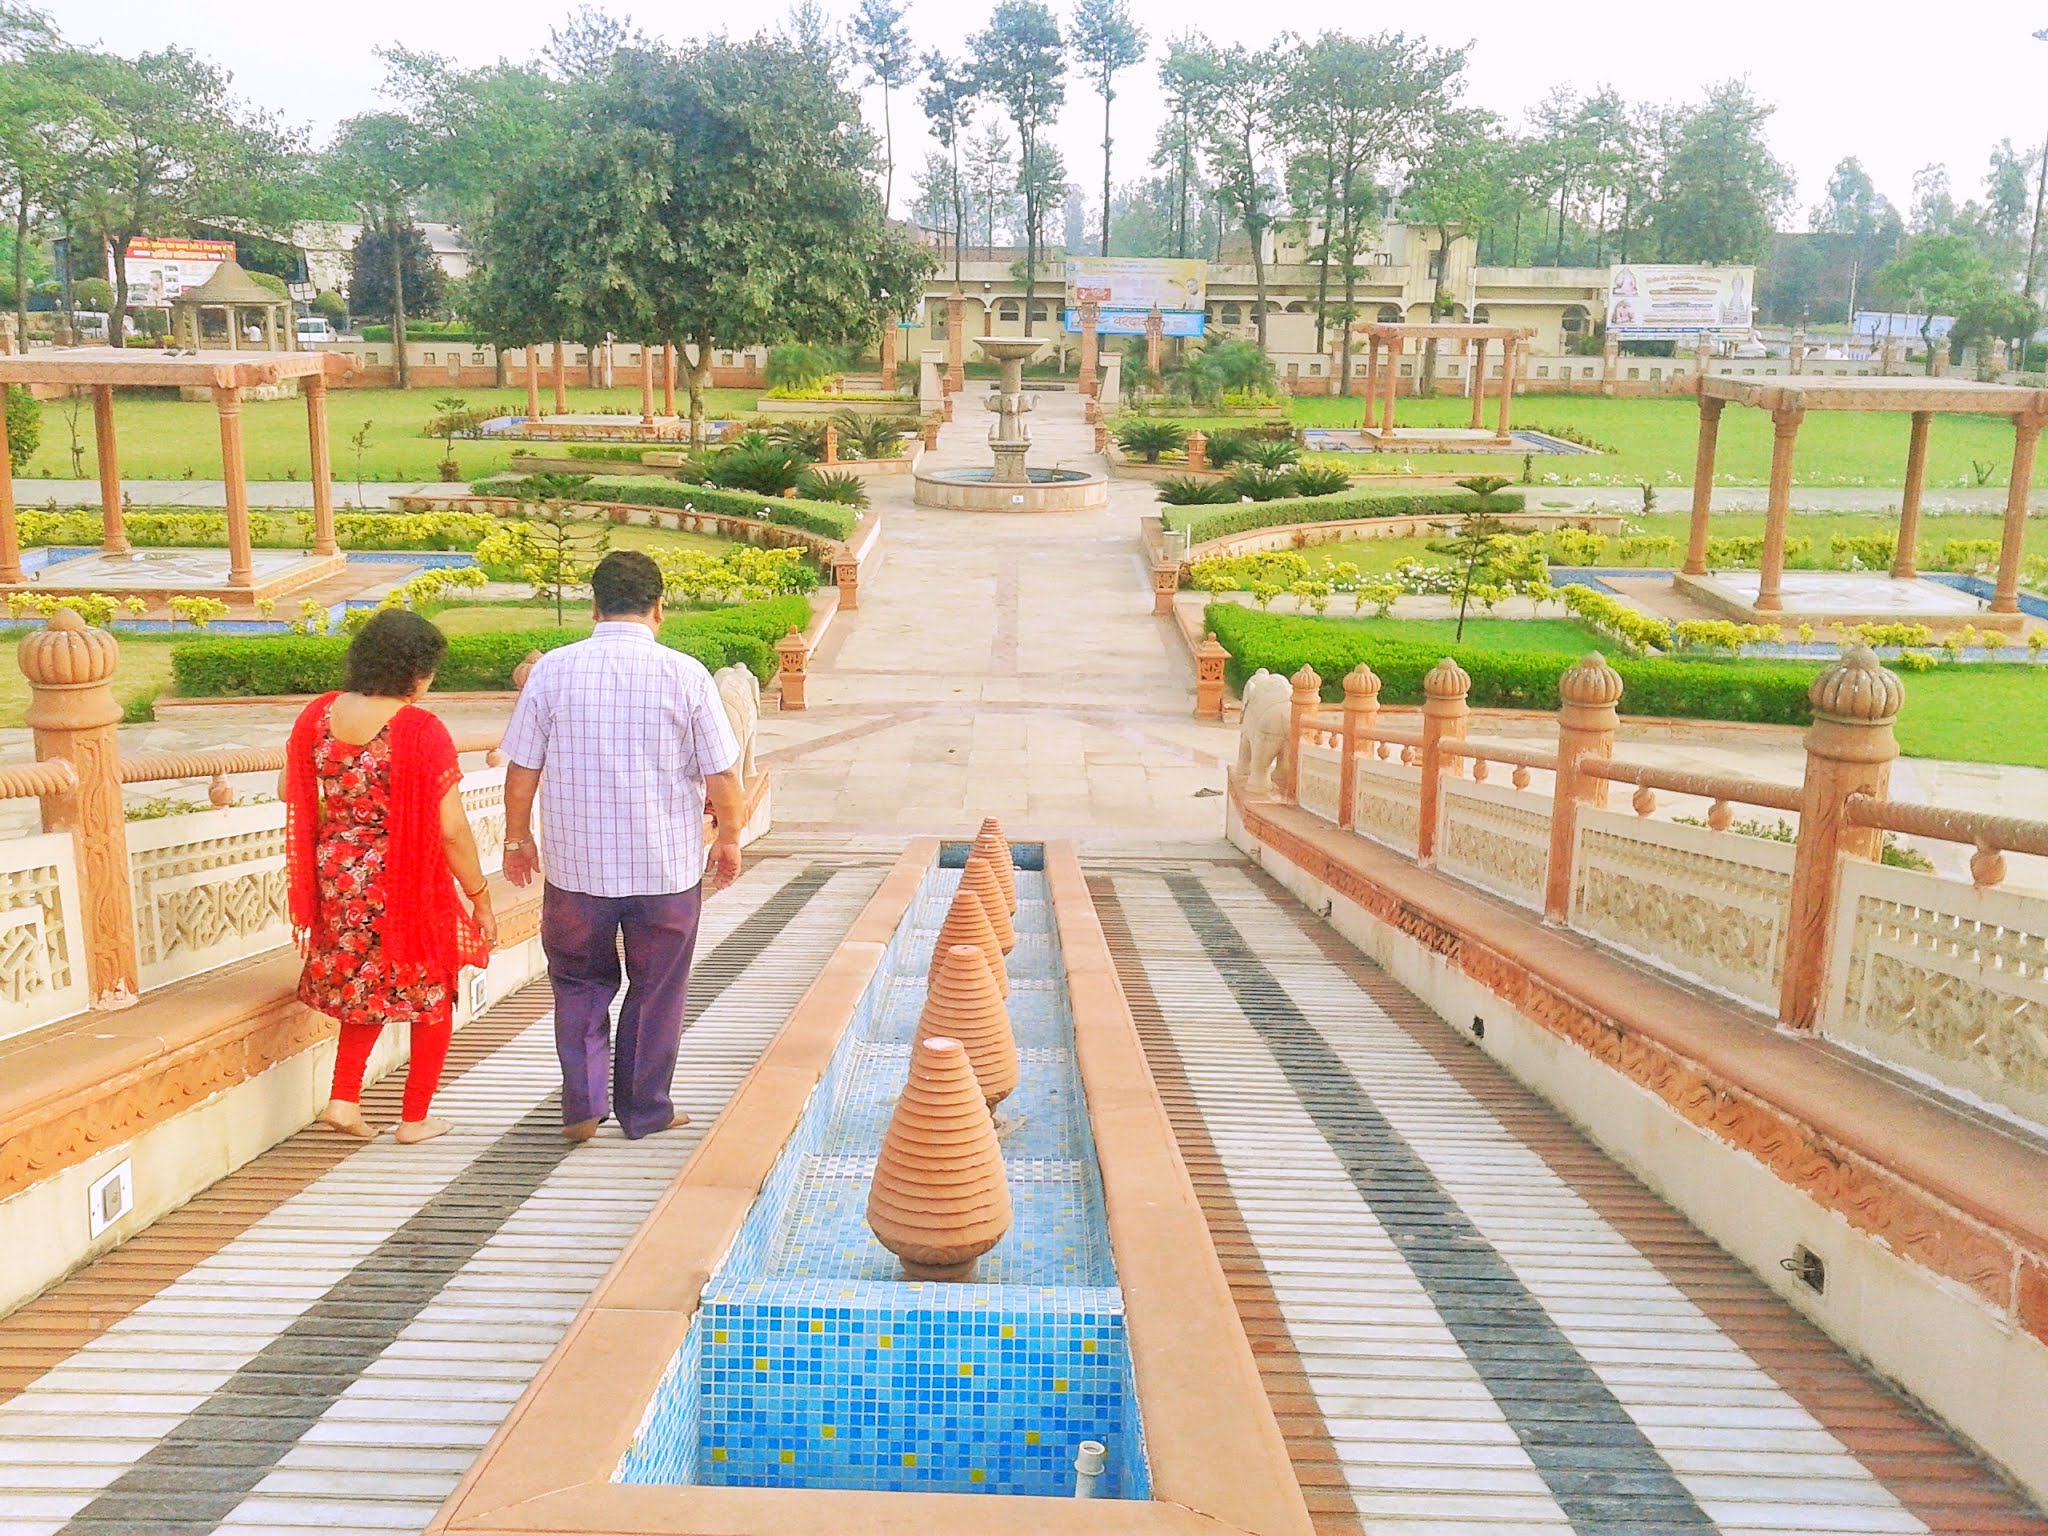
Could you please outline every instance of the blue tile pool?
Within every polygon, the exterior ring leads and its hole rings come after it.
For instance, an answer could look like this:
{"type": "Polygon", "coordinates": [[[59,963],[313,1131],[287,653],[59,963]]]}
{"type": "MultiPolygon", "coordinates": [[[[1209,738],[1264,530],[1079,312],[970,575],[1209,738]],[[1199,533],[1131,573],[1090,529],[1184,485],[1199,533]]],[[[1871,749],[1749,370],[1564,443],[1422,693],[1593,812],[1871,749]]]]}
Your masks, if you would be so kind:
{"type": "Polygon", "coordinates": [[[615,1476],[622,1482],[1070,1495],[1079,1442],[1099,1439],[1110,1449],[1102,1496],[1145,1499],[1150,1490],[1117,1282],[1040,848],[1017,847],[1019,910],[1009,1006],[1020,1057],[1020,1086],[997,1110],[1016,1223],[966,1284],[909,1281],[866,1227],[865,1206],[877,1150],[903,1083],[937,931],[958,884],[966,846],[948,844],[925,881],[737,1240],[706,1288],[699,1311],[615,1476]]]}

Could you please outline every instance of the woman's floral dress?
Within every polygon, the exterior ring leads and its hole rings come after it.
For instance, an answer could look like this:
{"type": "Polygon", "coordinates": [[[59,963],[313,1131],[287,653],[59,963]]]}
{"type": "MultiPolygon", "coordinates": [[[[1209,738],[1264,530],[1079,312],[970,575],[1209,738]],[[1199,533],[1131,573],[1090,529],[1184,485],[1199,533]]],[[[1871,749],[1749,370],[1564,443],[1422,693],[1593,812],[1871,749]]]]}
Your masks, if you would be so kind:
{"type": "Polygon", "coordinates": [[[420,966],[397,967],[385,960],[377,926],[384,909],[383,878],[387,851],[390,798],[390,752],[388,726],[365,744],[352,744],[334,736],[329,718],[321,719],[312,753],[320,816],[315,839],[315,866],[320,912],[297,993],[301,1002],[350,1026],[413,1023],[447,1026],[452,1022],[452,987],[432,978],[420,966]]]}

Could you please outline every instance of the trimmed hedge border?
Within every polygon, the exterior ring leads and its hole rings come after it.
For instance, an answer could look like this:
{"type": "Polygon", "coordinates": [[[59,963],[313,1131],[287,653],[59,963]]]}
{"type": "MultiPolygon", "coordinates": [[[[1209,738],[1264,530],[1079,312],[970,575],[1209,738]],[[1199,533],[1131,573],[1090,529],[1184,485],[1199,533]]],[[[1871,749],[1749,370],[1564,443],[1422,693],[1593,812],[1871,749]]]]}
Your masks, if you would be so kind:
{"type": "MultiPolygon", "coordinates": [[[[1332,620],[1263,613],[1234,603],[1214,603],[1207,608],[1204,622],[1230,654],[1225,674],[1235,689],[1260,667],[1287,677],[1305,663],[1321,676],[1323,700],[1341,703],[1343,675],[1364,661],[1382,680],[1381,700],[1389,704],[1421,704],[1424,677],[1443,655],[1451,655],[1472,677],[1471,706],[1547,710],[1558,706],[1558,679],[1579,657],[1565,653],[1508,653],[1466,646],[1423,645],[1374,638],[1369,628],[1332,620]]],[[[1820,662],[1633,657],[1619,654],[1608,659],[1625,681],[1620,710],[1629,715],[1795,725],[1809,724],[1808,687],[1821,669],[1820,662]]]]}
{"type": "MultiPolygon", "coordinates": [[[[344,635],[189,639],[172,648],[172,671],[178,695],[193,698],[318,694],[337,685],[350,639],[344,635]]],[[[661,643],[696,658],[712,671],[733,663],[747,665],[764,683],[773,679],[779,663],[773,644],[792,627],[807,628],[812,610],[807,597],[790,595],[722,609],[689,611],[669,617],[660,630],[661,643]]],[[[585,630],[549,628],[452,637],[435,684],[443,691],[488,691],[510,689],[513,671],[529,652],[550,650],[588,636],[585,630]]]]}
{"type": "Polygon", "coordinates": [[[1395,492],[1372,489],[1351,490],[1327,496],[1284,498],[1238,506],[1189,520],[1187,533],[1190,546],[1238,533],[1281,525],[1403,516],[1452,516],[1468,513],[1521,512],[1526,500],[1519,491],[1502,491],[1482,498],[1465,489],[1448,488],[1441,490],[1423,489],[1395,492]]]}
{"type": "MultiPolygon", "coordinates": [[[[576,491],[576,500],[688,510],[749,519],[802,530],[843,541],[851,536],[860,520],[855,510],[838,504],[797,498],[782,498],[639,476],[596,476],[576,491]]],[[[526,477],[496,476],[472,482],[471,491],[489,497],[516,497],[526,477]]]]}

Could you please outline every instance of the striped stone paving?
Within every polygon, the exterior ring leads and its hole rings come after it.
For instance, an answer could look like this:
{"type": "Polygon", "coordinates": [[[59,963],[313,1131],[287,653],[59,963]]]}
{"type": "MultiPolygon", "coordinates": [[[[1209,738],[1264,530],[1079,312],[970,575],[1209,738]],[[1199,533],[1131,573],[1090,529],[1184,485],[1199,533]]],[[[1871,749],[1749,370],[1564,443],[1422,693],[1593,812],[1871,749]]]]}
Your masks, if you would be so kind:
{"type": "MultiPolygon", "coordinates": [[[[1203,844],[1106,847],[1088,860],[1092,892],[1319,1530],[1380,1536],[1973,1532],[2048,1536],[2048,1526],[1987,1469],[1839,1352],[1762,1286],[1229,849],[1203,844]]],[[[888,849],[782,841],[707,910],[677,1095],[697,1125],[674,1136],[569,1149],[554,1135],[556,1074],[542,985],[508,1001],[461,1036],[441,1103],[461,1130],[421,1149],[299,1135],[0,1325],[0,1536],[419,1531],[520,1392],[880,879],[888,849]]],[[[391,1119],[396,1082],[371,1099],[372,1118],[391,1119]]]]}

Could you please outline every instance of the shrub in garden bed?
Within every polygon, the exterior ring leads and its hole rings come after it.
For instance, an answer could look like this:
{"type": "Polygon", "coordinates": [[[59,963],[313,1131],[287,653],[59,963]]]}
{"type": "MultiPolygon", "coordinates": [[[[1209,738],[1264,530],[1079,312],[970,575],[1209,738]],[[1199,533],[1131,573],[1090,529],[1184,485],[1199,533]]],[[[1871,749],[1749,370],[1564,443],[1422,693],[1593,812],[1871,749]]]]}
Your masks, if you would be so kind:
{"type": "MultiPolygon", "coordinates": [[[[859,520],[856,509],[799,498],[768,498],[748,493],[637,476],[595,477],[577,491],[578,500],[669,508],[745,518],[804,530],[843,540],[854,532],[859,520]]],[[[517,496],[524,482],[520,477],[493,477],[473,482],[471,488],[477,494],[496,497],[517,496]]]]}
{"type": "Polygon", "coordinates": [[[1191,518],[1188,527],[1189,543],[1194,544],[1236,533],[1289,524],[1405,516],[1439,516],[1450,518],[1473,512],[1501,513],[1522,511],[1525,498],[1518,492],[1499,492],[1483,498],[1457,489],[1424,489],[1401,491],[1361,489],[1325,496],[1284,498],[1191,518]]]}
{"type": "Polygon", "coordinates": [[[1151,464],[1157,464],[1164,454],[1178,452],[1185,448],[1187,433],[1178,423],[1167,420],[1137,418],[1119,422],[1114,434],[1119,445],[1125,452],[1151,464]]]}

